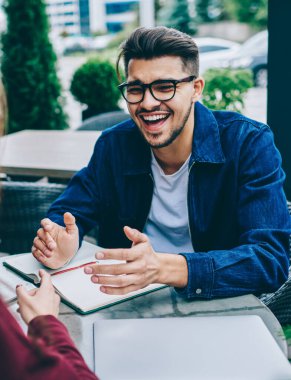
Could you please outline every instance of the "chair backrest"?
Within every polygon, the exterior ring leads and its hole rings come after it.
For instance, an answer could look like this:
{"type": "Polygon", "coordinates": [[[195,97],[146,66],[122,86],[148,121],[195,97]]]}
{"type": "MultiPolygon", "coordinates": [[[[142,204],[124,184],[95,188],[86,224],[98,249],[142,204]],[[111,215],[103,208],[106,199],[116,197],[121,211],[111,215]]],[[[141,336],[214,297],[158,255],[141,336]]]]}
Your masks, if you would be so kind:
{"type": "MultiPolygon", "coordinates": [[[[289,275],[287,280],[278,290],[273,293],[268,294],[264,294],[260,296],[261,301],[270,309],[277,318],[282,325],[291,324],[291,265],[289,268],[289,275]]],[[[289,258],[291,262],[291,237],[289,237],[289,258]]],[[[287,204],[290,216],[291,218],[291,202],[288,201],[287,204]]]]}
{"type": "Polygon", "coordinates": [[[101,131],[112,126],[130,118],[130,115],[121,110],[117,110],[119,111],[115,111],[103,113],[92,117],[85,120],[82,124],[77,130],[94,130],[101,131]]]}
{"type": "Polygon", "coordinates": [[[1,198],[0,207],[0,251],[12,254],[31,251],[32,243],[40,224],[40,220],[44,218],[49,207],[52,203],[64,190],[66,186],[61,184],[26,182],[15,182],[13,181],[5,182],[0,182],[0,194],[1,198]]]}

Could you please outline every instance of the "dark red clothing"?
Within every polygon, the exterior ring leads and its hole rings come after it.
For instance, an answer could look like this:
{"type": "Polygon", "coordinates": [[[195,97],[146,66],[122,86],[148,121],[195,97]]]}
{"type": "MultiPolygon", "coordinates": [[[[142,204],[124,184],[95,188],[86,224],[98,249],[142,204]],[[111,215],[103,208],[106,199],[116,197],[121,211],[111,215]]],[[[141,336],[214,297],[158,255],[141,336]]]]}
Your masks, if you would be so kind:
{"type": "Polygon", "coordinates": [[[65,380],[95,380],[98,378],[89,369],[85,363],[84,360],[72,341],[65,326],[53,316],[41,316],[37,317],[31,321],[28,327],[28,337],[26,337],[18,323],[9,312],[4,303],[0,299],[0,380],[54,380],[58,379],[65,380]]]}

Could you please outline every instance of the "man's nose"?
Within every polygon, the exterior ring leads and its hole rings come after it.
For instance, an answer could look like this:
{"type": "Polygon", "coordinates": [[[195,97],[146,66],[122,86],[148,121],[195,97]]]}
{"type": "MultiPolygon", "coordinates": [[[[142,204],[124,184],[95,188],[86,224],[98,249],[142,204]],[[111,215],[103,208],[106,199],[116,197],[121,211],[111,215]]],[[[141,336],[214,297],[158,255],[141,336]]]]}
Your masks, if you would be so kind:
{"type": "Polygon", "coordinates": [[[151,109],[156,106],[160,104],[161,102],[153,97],[152,93],[150,92],[149,88],[146,88],[145,90],[144,97],[141,103],[140,103],[142,108],[149,109],[151,109]]]}

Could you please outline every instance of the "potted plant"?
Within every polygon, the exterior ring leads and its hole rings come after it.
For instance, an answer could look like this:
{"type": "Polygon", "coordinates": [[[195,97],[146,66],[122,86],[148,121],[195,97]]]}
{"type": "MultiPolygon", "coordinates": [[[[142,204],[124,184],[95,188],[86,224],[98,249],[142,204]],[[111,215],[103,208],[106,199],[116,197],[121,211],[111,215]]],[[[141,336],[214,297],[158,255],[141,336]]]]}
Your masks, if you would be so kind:
{"type": "Polygon", "coordinates": [[[116,110],[120,109],[118,105],[121,95],[117,87],[119,82],[114,66],[109,60],[101,60],[97,58],[89,59],[89,60],[79,68],[76,71],[73,76],[71,83],[70,90],[76,100],[83,104],[87,105],[87,109],[84,110],[82,114],[82,119],[84,120],[97,114],[116,110]]]}
{"type": "Polygon", "coordinates": [[[211,68],[206,71],[204,75],[205,81],[205,86],[203,94],[203,104],[207,106],[208,108],[216,110],[227,110],[231,111],[242,112],[244,105],[244,99],[247,92],[253,85],[252,74],[250,70],[237,70],[226,68],[211,68]]]}

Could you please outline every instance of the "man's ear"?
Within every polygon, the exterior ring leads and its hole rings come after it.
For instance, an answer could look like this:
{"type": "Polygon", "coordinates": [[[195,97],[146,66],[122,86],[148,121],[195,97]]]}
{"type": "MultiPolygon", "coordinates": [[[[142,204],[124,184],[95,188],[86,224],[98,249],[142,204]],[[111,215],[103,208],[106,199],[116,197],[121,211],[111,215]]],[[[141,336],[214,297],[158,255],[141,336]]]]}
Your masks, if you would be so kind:
{"type": "Polygon", "coordinates": [[[204,88],[205,82],[203,78],[202,77],[198,77],[194,82],[193,84],[194,88],[193,97],[193,103],[199,100],[200,99],[204,88]]]}

